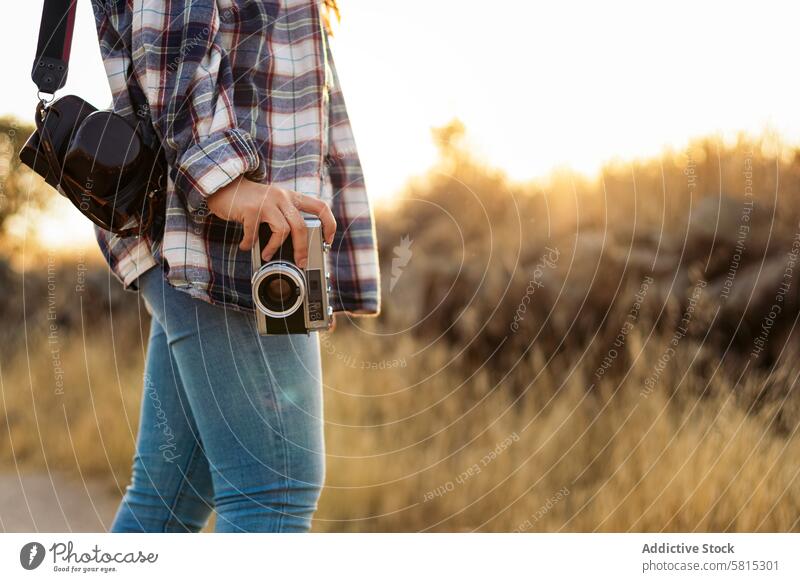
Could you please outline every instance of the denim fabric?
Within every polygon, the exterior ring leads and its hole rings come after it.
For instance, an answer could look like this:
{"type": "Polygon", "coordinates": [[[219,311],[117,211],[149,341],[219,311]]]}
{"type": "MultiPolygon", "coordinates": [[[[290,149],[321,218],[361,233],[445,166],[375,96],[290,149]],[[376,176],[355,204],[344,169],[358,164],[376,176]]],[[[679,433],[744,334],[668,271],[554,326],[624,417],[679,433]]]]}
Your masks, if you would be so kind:
{"type": "Polygon", "coordinates": [[[216,532],[307,532],[324,479],[324,452],[320,353],[318,334],[260,337],[255,329],[254,315],[225,309],[194,299],[167,284],[159,268],[153,268],[140,277],[139,284],[152,318],[145,370],[141,417],[131,483],[126,491],[111,530],[117,532],[174,532],[197,531],[204,526],[213,508],[216,512],[216,532]]]}

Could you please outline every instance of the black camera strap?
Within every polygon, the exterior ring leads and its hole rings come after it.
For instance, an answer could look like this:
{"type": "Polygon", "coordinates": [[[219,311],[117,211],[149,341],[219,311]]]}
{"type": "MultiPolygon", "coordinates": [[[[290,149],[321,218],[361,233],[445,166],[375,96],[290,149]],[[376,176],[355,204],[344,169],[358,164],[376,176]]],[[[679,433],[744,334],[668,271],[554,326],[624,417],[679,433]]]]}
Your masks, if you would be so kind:
{"type": "Polygon", "coordinates": [[[40,93],[52,95],[65,84],[68,72],[68,66],[77,4],[77,0],[44,0],[42,15],[39,32],[38,43],[31,76],[40,93]]]}

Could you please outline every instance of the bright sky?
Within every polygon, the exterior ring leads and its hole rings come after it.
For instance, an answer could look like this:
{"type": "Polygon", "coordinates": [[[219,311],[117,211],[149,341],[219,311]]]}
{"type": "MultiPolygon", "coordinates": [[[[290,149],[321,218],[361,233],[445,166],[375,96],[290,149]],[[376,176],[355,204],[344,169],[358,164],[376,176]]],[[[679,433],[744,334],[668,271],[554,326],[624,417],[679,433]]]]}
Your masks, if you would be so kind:
{"type": "MultiPolygon", "coordinates": [[[[800,78],[792,66],[800,52],[800,6],[795,2],[635,1],[429,0],[340,0],[343,17],[333,46],[372,196],[386,199],[399,191],[408,177],[424,172],[435,157],[429,130],[458,116],[466,124],[471,141],[483,157],[518,180],[541,176],[562,165],[592,174],[605,160],[656,154],[666,145],[680,147],[692,137],[709,133],[761,132],[765,127],[776,130],[791,142],[800,142],[800,78]]],[[[5,90],[0,97],[0,111],[30,118],[35,102],[35,89],[29,77],[42,0],[13,3],[0,23],[0,48],[4,57],[5,90]]],[[[67,92],[75,92],[99,106],[111,101],[96,44],[89,0],[79,0],[80,11],[67,92]]],[[[75,224],[85,226],[76,213],[75,224]]]]}

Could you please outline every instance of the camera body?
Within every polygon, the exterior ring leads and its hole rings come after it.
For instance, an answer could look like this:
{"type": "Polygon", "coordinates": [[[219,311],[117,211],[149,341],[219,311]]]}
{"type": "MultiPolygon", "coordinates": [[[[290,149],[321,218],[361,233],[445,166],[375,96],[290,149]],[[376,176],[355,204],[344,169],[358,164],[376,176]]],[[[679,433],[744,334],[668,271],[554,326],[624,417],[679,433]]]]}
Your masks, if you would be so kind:
{"type": "Polygon", "coordinates": [[[258,332],[262,335],[294,334],[329,329],[333,318],[333,310],[328,299],[331,289],[326,257],[330,247],[324,241],[321,223],[317,218],[305,218],[308,235],[308,257],[306,269],[301,269],[295,264],[292,239],[290,235],[268,262],[262,261],[261,252],[272,234],[268,224],[262,223],[259,228],[258,243],[252,249],[252,284],[258,332]]]}

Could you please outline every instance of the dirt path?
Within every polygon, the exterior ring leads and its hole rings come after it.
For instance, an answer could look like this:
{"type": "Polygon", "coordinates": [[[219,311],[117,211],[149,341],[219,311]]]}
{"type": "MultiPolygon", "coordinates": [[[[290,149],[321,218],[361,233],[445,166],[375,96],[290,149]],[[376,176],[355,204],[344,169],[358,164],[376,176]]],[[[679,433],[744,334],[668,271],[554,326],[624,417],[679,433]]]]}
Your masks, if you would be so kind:
{"type": "Polygon", "coordinates": [[[14,473],[0,473],[0,532],[105,532],[110,526],[118,504],[118,496],[111,491],[106,483],[91,481],[84,482],[56,473],[30,473],[19,476],[14,473]]]}

